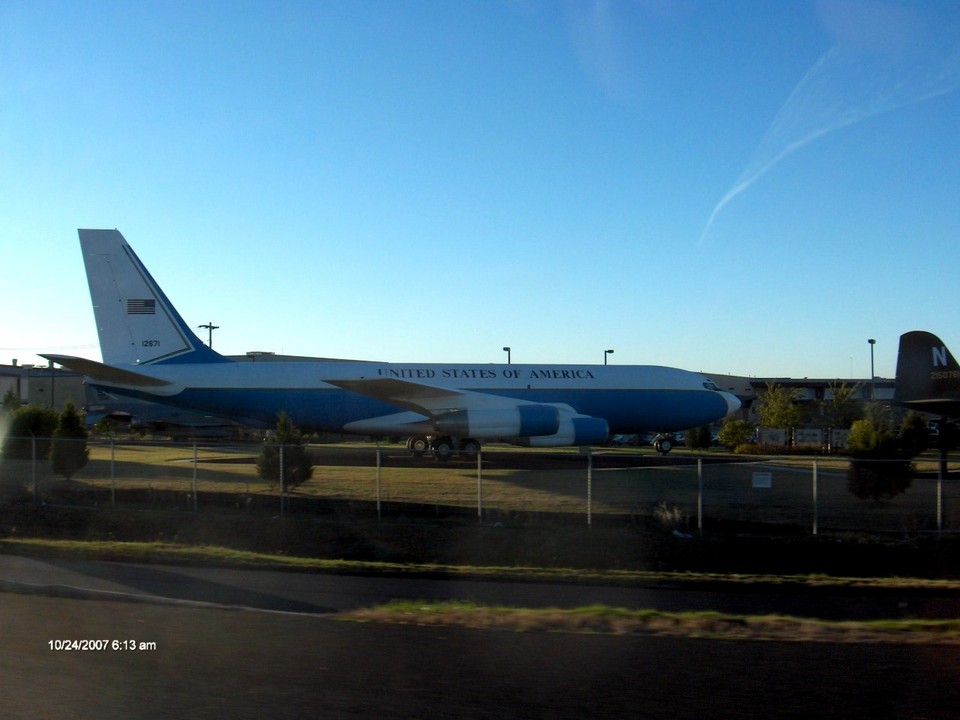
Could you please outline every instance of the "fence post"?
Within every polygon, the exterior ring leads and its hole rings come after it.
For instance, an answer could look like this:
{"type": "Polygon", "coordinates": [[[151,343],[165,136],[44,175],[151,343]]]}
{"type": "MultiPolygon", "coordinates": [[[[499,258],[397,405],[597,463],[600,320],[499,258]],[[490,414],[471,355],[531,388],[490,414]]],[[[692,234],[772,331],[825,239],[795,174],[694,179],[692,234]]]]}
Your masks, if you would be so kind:
{"type": "Polygon", "coordinates": [[[111,508],[115,508],[116,505],[115,500],[115,438],[111,438],[110,443],[110,447],[111,451],[110,456],[110,488],[111,508]]]}
{"type": "Polygon", "coordinates": [[[38,505],[37,479],[36,456],[36,437],[31,430],[31,466],[32,484],[33,504],[38,505]]]}
{"type": "Polygon", "coordinates": [[[381,451],[379,440],[377,437],[376,442],[376,508],[378,524],[381,520],[381,470],[382,466],[381,451]]]}
{"type": "Polygon", "coordinates": [[[587,449],[587,458],[588,462],[587,473],[587,522],[588,528],[592,528],[592,485],[593,461],[592,448],[588,446],[587,449]]]}
{"type": "Polygon", "coordinates": [[[937,488],[936,493],[936,506],[938,539],[942,539],[942,489],[945,461],[938,464],[937,488]]]}
{"type": "Polygon", "coordinates": [[[477,458],[477,487],[478,509],[478,523],[482,525],[482,449],[478,447],[477,458]]]}
{"type": "Polygon", "coordinates": [[[698,531],[701,538],[703,537],[703,483],[702,458],[698,457],[697,462],[698,493],[697,502],[697,515],[698,531]]]}
{"type": "Polygon", "coordinates": [[[813,514],[813,522],[812,533],[815,538],[818,534],[818,479],[818,465],[817,460],[813,460],[812,470],[813,514]]]}
{"type": "Polygon", "coordinates": [[[198,496],[197,492],[198,490],[197,485],[198,479],[197,475],[198,471],[198,463],[197,444],[193,443],[193,475],[192,482],[193,504],[193,510],[196,514],[198,510],[198,496]]]}
{"type": "Polygon", "coordinates": [[[285,497],[284,474],[284,447],[281,443],[279,446],[279,474],[280,496],[280,517],[284,518],[284,501],[285,497]]]}

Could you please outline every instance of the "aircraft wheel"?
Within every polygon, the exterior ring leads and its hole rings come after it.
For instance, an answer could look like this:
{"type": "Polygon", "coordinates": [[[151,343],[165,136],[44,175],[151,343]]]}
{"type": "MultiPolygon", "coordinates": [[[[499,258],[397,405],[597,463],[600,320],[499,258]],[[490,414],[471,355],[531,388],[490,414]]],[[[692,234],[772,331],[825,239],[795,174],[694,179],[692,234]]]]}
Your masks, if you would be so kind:
{"type": "Polygon", "coordinates": [[[468,438],[461,441],[460,457],[465,460],[471,461],[475,461],[480,451],[480,443],[476,440],[468,438]]]}
{"type": "Polygon", "coordinates": [[[437,461],[445,462],[449,460],[453,453],[453,446],[451,440],[448,438],[439,438],[434,440],[432,448],[434,456],[437,461]]]}
{"type": "Polygon", "coordinates": [[[422,457],[429,448],[430,446],[428,439],[424,436],[414,436],[409,439],[407,443],[407,447],[415,457],[422,457]]]}
{"type": "Polygon", "coordinates": [[[657,442],[656,449],[659,453],[664,455],[668,454],[673,448],[673,442],[669,439],[665,438],[657,442]]]}

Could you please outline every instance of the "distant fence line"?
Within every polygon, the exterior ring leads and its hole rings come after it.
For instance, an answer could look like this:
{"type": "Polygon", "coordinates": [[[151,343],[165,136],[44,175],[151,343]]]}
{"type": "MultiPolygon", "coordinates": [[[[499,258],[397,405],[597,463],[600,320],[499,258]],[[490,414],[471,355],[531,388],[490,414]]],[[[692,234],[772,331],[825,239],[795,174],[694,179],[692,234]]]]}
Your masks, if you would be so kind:
{"type": "Polygon", "coordinates": [[[47,456],[50,438],[23,438],[30,446],[29,456],[0,459],[0,501],[83,507],[142,507],[191,511],[272,509],[277,514],[331,511],[383,516],[423,513],[474,518],[481,523],[541,516],[579,517],[589,525],[615,518],[652,518],[678,533],[703,534],[710,527],[730,523],[790,526],[815,536],[825,531],[895,532],[908,534],[957,532],[960,528],[960,489],[954,479],[943,478],[934,459],[923,458],[904,492],[883,502],[857,499],[848,489],[849,460],[835,457],[729,456],[710,453],[666,458],[632,451],[547,452],[483,450],[474,460],[439,463],[427,458],[415,462],[400,445],[310,445],[314,477],[296,489],[286,486],[282,471],[272,483],[257,476],[256,461],[262,445],[175,443],[120,439],[88,440],[89,460],[69,482],[53,473],[47,456]]]}

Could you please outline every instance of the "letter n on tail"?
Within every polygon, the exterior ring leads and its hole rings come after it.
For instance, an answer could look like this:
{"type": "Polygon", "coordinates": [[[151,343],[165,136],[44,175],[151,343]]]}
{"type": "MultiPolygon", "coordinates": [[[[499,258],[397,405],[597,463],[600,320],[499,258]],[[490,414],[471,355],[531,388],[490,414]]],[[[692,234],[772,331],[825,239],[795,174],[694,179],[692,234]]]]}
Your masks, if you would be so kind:
{"type": "Polygon", "coordinates": [[[948,366],[948,352],[945,346],[935,347],[931,347],[933,359],[933,367],[948,366]]]}

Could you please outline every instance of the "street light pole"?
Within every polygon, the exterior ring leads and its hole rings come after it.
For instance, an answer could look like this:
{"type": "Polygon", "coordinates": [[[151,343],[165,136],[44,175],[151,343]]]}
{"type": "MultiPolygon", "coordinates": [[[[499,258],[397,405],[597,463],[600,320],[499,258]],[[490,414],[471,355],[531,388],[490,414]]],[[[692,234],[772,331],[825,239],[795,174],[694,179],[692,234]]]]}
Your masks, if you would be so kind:
{"type": "Polygon", "coordinates": [[[206,324],[199,326],[198,325],[199,329],[208,329],[208,345],[212,350],[212,333],[214,329],[219,329],[219,326],[214,325],[212,321],[206,324]]]}
{"type": "Polygon", "coordinates": [[[503,351],[507,353],[508,361],[508,365],[511,364],[511,348],[508,346],[503,346],[503,351]]]}
{"type": "Polygon", "coordinates": [[[608,349],[604,351],[604,365],[606,366],[608,363],[608,357],[609,355],[614,353],[614,349],[608,349]]]}
{"type": "Polygon", "coordinates": [[[872,338],[867,340],[870,346],[871,368],[871,375],[870,379],[871,385],[871,401],[875,401],[875,383],[874,360],[874,347],[876,340],[872,338]]]}

